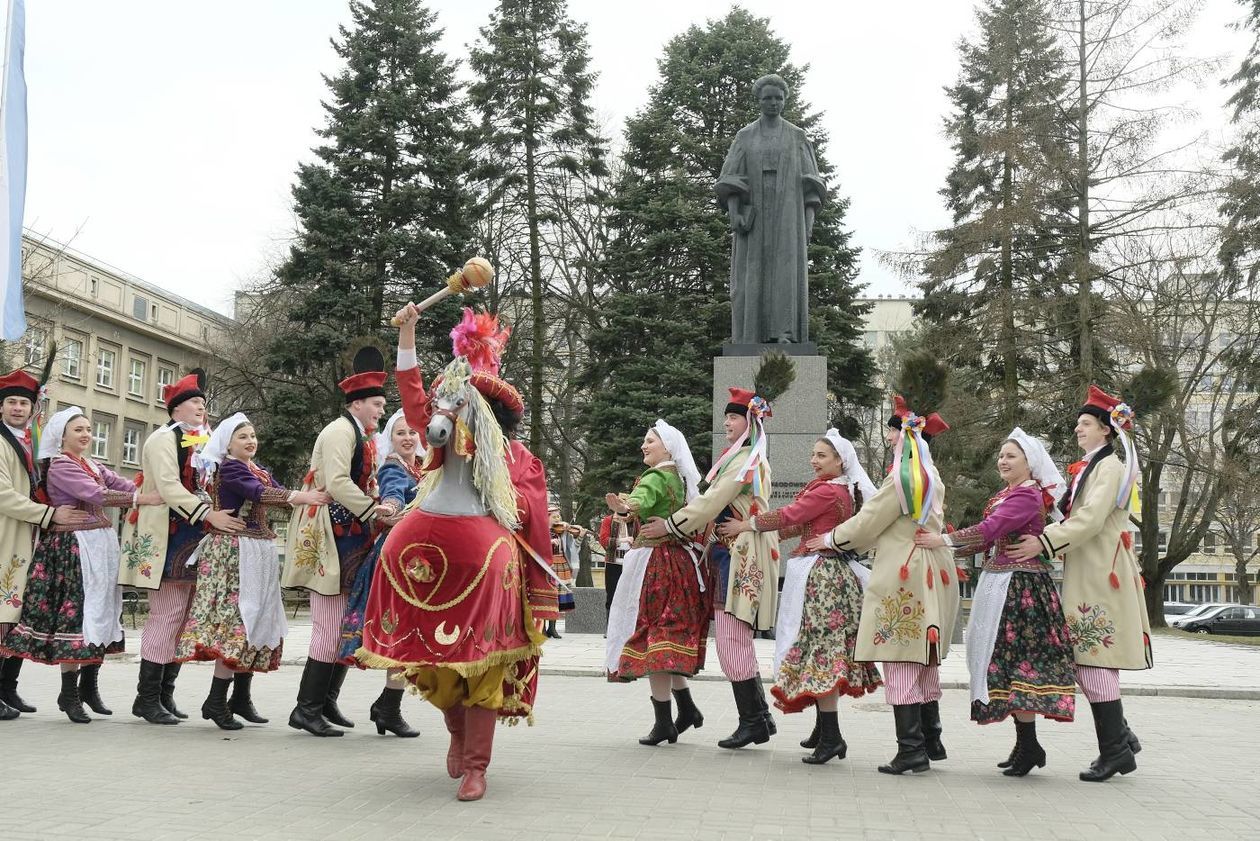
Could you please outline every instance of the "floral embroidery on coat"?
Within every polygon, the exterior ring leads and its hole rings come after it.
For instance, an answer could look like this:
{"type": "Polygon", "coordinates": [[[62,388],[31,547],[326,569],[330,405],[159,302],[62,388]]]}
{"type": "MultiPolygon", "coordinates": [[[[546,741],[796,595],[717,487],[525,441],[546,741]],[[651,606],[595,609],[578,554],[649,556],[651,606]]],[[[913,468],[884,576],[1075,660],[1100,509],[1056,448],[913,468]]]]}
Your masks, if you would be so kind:
{"type": "Polygon", "coordinates": [[[15,554],[9,561],[0,577],[0,601],[9,607],[16,608],[22,607],[22,600],[18,593],[18,572],[24,567],[25,562],[15,554]]]}
{"type": "Polygon", "coordinates": [[[139,569],[142,575],[151,577],[152,564],[156,557],[153,535],[147,534],[142,534],[138,532],[123,546],[123,558],[128,569],[139,569]]]}
{"type": "Polygon", "coordinates": [[[922,621],[925,612],[923,604],[914,598],[913,593],[900,586],[897,593],[883,598],[876,612],[877,627],[874,636],[874,641],[876,645],[891,642],[897,645],[908,645],[917,641],[922,635],[922,621]]]}
{"type": "Polygon", "coordinates": [[[1107,616],[1101,605],[1079,604],[1076,609],[1080,616],[1069,619],[1068,624],[1074,647],[1079,650],[1091,654],[1098,654],[1100,646],[1107,649],[1114,645],[1116,629],[1114,624],[1107,616]]]}
{"type": "Polygon", "coordinates": [[[315,520],[311,519],[301,528],[300,539],[295,550],[294,564],[296,568],[315,570],[321,567],[320,560],[323,553],[324,534],[315,520]]]}

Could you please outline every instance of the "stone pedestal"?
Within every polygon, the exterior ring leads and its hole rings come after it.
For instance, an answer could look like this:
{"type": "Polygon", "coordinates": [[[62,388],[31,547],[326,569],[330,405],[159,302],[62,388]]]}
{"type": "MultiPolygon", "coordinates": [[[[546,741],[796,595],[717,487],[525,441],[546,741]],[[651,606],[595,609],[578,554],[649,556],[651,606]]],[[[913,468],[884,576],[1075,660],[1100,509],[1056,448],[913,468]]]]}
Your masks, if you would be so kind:
{"type": "MultiPolygon", "coordinates": [[[[826,431],[829,424],[827,413],[827,360],[821,356],[791,355],[796,367],[796,377],[791,388],[773,403],[773,417],[766,421],[772,480],[771,507],[778,508],[788,504],[813,477],[808,461],[814,444],[826,431]]],[[[730,387],[752,388],[754,375],[760,364],[759,356],[731,356],[714,357],[712,451],[715,460],[727,446],[722,426],[730,387]]],[[[784,541],[782,555],[786,558],[796,541],[784,541]]]]}

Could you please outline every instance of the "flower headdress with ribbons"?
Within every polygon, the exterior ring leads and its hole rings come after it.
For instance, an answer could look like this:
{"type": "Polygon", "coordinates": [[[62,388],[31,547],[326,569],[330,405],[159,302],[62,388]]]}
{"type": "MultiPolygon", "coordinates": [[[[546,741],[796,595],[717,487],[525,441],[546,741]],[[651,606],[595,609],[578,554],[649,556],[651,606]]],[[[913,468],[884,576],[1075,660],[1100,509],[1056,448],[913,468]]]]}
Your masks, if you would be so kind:
{"type": "Polygon", "coordinates": [[[1116,507],[1127,510],[1137,517],[1141,512],[1139,482],[1140,468],[1135,447],[1130,434],[1133,430],[1134,411],[1128,404],[1091,384],[1089,388],[1085,405],[1081,407],[1080,414],[1088,414],[1111,426],[1125,453],[1125,474],[1115,500],[1116,507]]]}
{"type": "Polygon", "coordinates": [[[935,412],[925,416],[916,414],[900,395],[894,395],[894,410],[889,426],[900,430],[894,449],[892,470],[896,478],[895,487],[902,512],[921,525],[928,519],[934,500],[940,491],[933,466],[929,443],[932,437],[950,429],[948,424],[935,412]]]}
{"type": "Polygon", "coordinates": [[[729,388],[730,398],[723,414],[744,414],[748,420],[747,426],[736,441],[732,443],[714,463],[705,480],[711,482],[729,465],[733,464],[747,442],[750,451],[738,466],[737,480],[742,484],[751,484],[754,495],[760,497],[765,493],[768,482],[768,443],[763,420],[773,416],[771,403],[789,388],[795,377],[795,364],[782,352],[770,352],[763,355],[760,367],[754,377],[754,390],[733,387],[729,388]]]}

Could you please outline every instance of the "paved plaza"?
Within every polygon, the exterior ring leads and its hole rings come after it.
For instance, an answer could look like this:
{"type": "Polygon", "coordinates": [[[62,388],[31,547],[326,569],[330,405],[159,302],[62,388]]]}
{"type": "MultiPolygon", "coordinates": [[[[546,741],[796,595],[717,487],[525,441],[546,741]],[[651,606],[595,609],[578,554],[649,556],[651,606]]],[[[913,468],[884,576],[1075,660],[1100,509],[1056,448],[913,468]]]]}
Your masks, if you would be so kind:
{"type": "MultiPolygon", "coordinates": [[[[1260,834],[1260,804],[1254,782],[1260,749],[1260,650],[1191,640],[1158,640],[1159,670],[1126,676],[1125,687],[1157,692],[1154,676],[1182,695],[1146,694],[1130,697],[1125,708],[1145,747],[1136,774],[1099,785],[1080,783],[1075,776],[1097,753],[1084,699],[1078,723],[1039,726],[1050,763],[1023,780],[1004,778],[994,766],[1014,741],[1009,724],[982,728],[968,722],[965,690],[947,689],[942,704],[950,758],[923,775],[894,778],[874,772],[895,751],[891,713],[879,694],[841,704],[841,726],[850,748],[848,758],[815,768],[802,765],[797,741],[809,732],[812,715],[778,716],[780,734],[767,745],[723,752],[714,743],[735,727],[736,717],[728,686],[716,680],[696,681],[694,694],[707,719],[703,730],[687,732],[677,745],[647,748],[635,742],[652,724],[646,684],[615,686],[583,673],[597,669],[600,637],[570,635],[550,645],[550,670],[542,679],[536,727],[499,727],[485,801],[459,804],[443,765],[446,737],[438,711],[409,697],[403,711],[423,735],[412,740],[376,736],[366,712],[382,683],[378,672],[349,675],[341,706],[359,725],[342,739],[318,739],[285,727],[301,670],[290,667],[255,680],[256,704],[273,722],[229,734],[196,717],[174,728],[149,725],[129,715],[137,671],[132,662],[109,662],[101,672],[102,693],[116,715],[75,726],[56,710],[57,674],[53,668],[28,665],[22,674],[21,692],[41,711],[0,725],[0,750],[9,769],[2,839],[34,839],[543,839],[630,838],[655,839],[1141,839],[1244,839],[1260,834]],[[1252,699],[1193,697],[1228,679],[1253,692],[1252,699]]],[[[179,679],[179,703],[195,716],[211,678],[209,665],[189,665],[179,679]]],[[[951,658],[946,680],[960,679],[962,660],[951,658]]],[[[296,624],[290,648],[300,658],[302,625],[296,624]]]]}

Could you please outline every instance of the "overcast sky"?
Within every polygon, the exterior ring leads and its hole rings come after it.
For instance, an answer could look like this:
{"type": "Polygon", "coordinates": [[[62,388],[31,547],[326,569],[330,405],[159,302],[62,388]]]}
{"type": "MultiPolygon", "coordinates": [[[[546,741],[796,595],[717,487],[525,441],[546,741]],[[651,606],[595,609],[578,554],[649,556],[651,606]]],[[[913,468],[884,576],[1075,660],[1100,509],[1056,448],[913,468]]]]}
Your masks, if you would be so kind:
{"type": "MultiPolygon", "coordinates": [[[[79,251],[205,305],[230,313],[232,292],[285,249],[293,229],[290,188],[297,162],[309,158],[327,90],[320,77],[340,69],[328,40],[349,17],[347,0],[220,0],[178,4],[167,0],[37,0],[28,3],[26,68],[30,107],[30,161],[26,214],[28,229],[70,243],[79,251]]],[[[743,7],[772,20],[775,31],[792,45],[792,61],[811,65],[804,94],[824,113],[841,192],[852,200],[847,222],[864,253],[860,275],[870,294],[901,292],[905,283],[877,262],[874,251],[908,247],[915,233],[947,222],[938,194],[951,156],[940,126],[948,105],[941,89],[956,80],[958,39],[974,25],[972,0],[905,0],[901,2],[745,0],[743,7]]],[[[611,132],[619,135],[623,121],[644,104],[664,42],[688,26],[727,13],[730,0],[570,0],[570,16],[588,24],[593,68],[599,73],[594,105],[611,132]]],[[[1226,54],[1231,73],[1245,43],[1225,25],[1241,16],[1235,0],[1210,0],[1192,39],[1196,54],[1226,54]]],[[[433,0],[449,55],[462,56],[495,5],[494,0],[433,0]]],[[[1176,91],[1178,99],[1194,98],[1212,140],[1219,140],[1225,94],[1215,82],[1202,91],[1176,91]]]]}

